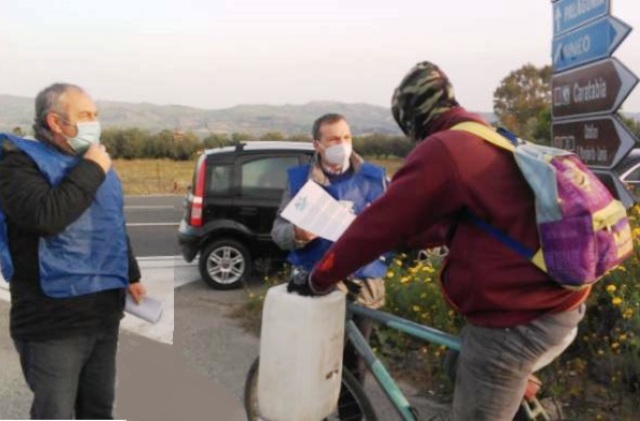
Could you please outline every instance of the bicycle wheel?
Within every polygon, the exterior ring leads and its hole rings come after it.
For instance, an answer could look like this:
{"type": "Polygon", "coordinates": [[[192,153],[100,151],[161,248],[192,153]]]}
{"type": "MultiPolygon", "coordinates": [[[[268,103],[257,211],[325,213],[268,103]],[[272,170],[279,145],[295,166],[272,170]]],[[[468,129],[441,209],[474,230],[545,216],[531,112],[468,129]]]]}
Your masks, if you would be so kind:
{"type": "MultiPolygon", "coordinates": [[[[325,418],[325,420],[332,420],[353,421],[357,420],[374,421],[378,421],[372,406],[361,385],[350,372],[343,368],[342,375],[342,385],[341,394],[348,390],[352,397],[351,401],[353,406],[347,407],[343,406],[337,409],[332,414],[325,418]],[[347,414],[352,414],[355,412],[362,415],[344,415],[347,414]]],[[[245,383],[244,402],[246,414],[249,421],[265,420],[259,416],[257,397],[257,386],[259,358],[255,359],[247,375],[245,383]]]]}

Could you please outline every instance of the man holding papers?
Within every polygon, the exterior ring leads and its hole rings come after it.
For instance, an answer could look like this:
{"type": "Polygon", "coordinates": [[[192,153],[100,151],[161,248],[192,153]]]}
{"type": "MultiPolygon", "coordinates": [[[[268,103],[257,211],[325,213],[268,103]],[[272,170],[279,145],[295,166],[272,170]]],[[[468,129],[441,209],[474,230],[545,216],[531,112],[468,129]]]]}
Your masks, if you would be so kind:
{"type": "MultiPolygon", "coordinates": [[[[316,153],[312,163],[289,169],[287,186],[272,231],[273,240],[283,249],[290,250],[288,259],[295,269],[309,272],[353,219],[384,192],[387,182],[384,169],[366,162],[352,150],[352,141],[350,128],[345,118],[338,114],[326,114],[315,121],[312,132],[316,153]]],[[[351,275],[354,281],[360,288],[356,298],[358,302],[372,308],[380,308],[384,303],[384,284],[382,279],[386,272],[387,266],[380,258],[364,266],[351,275]]],[[[344,355],[344,364],[362,383],[366,371],[356,352],[347,344],[344,355]]],[[[371,322],[353,318],[363,335],[368,338],[371,332],[371,322]]],[[[348,402],[354,399],[343,389],[340,398],[340,407],[349,407],[348,402]]],[[[360,415],[341,413],[341,417],[360,415]]]]}

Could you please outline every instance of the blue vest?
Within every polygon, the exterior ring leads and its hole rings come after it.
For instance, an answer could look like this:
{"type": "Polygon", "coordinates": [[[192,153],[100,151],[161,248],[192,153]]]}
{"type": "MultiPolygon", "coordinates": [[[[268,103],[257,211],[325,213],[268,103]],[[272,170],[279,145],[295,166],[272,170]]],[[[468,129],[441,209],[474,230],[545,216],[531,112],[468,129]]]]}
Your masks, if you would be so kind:
{"type": "MultiPolygon", "coordinates": [[[[91,206],[75,221],[59,234],[39,237],[39,259],[40,285],[46,295],[53,298],[62,298],[79,296],[110,289],[126,288],[128,284],[128,255],[123,206],[123,198],[120,181],[112,169],[98,190],[91,206]]],[[[27,140],[8,134],[0,134],[0,146],[7,140],[31,157],[52,186],[56,186],[79,161],[79,157],[65,155],[40,142],[27,140]]],[[[0,263],[3,277],[8,281],[12,278],[14,270],[8,246],[6,218],[0,207],[0,263]]]]}
{"type": "MultiPolygon", "coordinates": [[[[385,176],[384,170],[374,165],[367,163],[363,163],[360,169],[351,176],[328,186],[321,186],[336,200],[353,202],[353,210],[356,215],[360,213],[384,192],[385,176]]],[[[322,257],[334,242],[321,238],[316,238],[302,248],[291,251],[287,259],[293,266],[302,267],[309,272],[322,257]]],[[[288,170],[290,192],[292,197],[308,182],[311,165],[305,164],[288,170]]],[[[361,268],[354,274],[356,278],[379,278],[385,275],[387,267],[383,260],[378,259],[361,268]]]]}

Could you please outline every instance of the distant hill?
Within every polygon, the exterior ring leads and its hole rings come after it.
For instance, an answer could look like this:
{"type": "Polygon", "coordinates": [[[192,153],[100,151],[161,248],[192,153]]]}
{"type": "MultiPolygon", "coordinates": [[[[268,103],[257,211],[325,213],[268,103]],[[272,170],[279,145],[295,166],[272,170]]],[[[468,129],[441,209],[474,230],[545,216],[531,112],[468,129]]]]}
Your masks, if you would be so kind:
{"type": "MultiPolygon", "coordinates": [[[[350,104],[338,102],[315,101],[300,105],[241,105],[230,108],[213,110],[174,105],[157,105],[146,103],[134,103],[103,101],[98,101],[102,123],[106,127],[135,127],[147,129],[156,132],[165,129],[185,131],[192,131],[201,136],[205,136],[210,133],[225,133],[242,132],[259,136],[267,132],[280,132],[286,135],[308,134],[313,121],[322,114],[332,112],[343,114],[349,119],[353,132],[357,135],[370,133],[401,134],[391,115],[389,108],[367,104],[350,104]]],[[[30,131],[34,112],[34,100],[30,98],[6,95],[0,95],[0,131],[7,131],[17,127],[30,131]]],[[[489,121],[495,121],[493,113],[481,113],[489,121]]]]}

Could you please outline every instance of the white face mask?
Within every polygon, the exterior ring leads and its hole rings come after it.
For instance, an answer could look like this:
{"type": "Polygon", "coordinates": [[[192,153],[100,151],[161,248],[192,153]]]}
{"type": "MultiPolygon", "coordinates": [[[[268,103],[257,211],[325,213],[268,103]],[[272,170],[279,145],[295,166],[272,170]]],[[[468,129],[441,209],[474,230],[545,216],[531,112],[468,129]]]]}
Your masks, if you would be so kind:
{"type": "Polygon", "coordinates": [[[74,137],[67,137],[67,141],[70,147],[78,154],[84,153],[92,143],[100,143],[101,129],[100,121],[93,121],[91,122],[82,122],[76,123],[77,133],[74,137]]]}
{"type": "Polygon", "coordinates": [[[342,173],[349,168],[349,162],[352,152],[352,143],[341,143],[329,147],[324,150],[324,157],[327,163],[328,164],[334,166],[342,166],[342,173]]]}

